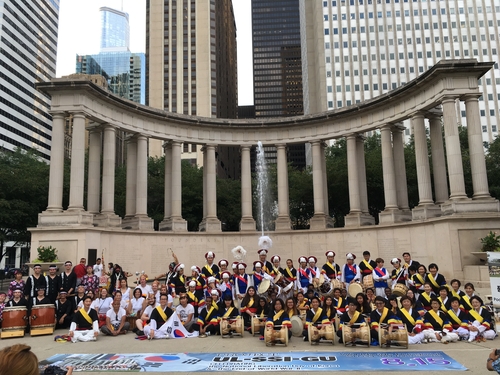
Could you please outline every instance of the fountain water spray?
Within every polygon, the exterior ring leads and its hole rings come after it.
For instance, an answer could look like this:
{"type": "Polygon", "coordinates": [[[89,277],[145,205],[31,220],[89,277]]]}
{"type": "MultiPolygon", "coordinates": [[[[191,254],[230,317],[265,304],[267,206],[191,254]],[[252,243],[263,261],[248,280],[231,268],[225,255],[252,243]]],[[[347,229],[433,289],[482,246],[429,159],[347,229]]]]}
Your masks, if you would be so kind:
{"type": "Polygon", "coordinates": [[[265,159],[264,148],[260,140],[257,145],[256,162],[257,188],[256,190],[258,206],[258,221],[260,225],[262,236],[264,236],[265,231],[268,230],[267,225],[267,220],[265,220],[265,207],[267,207],[270,202],[266,202],[269,200],[268,187],[268,183],[267,164],[265,159]]]}

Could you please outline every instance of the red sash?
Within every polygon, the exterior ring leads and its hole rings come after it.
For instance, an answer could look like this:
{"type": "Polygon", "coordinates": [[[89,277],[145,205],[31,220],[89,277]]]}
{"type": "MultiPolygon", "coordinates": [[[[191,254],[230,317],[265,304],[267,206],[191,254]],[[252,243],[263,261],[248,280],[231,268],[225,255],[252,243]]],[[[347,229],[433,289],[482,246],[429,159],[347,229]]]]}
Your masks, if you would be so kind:
{"type": "Polygon", "coordinates": [[[379,268],[377,267],[374,269],[376,273],[379,277],[382,277],[386,274],[379,268]]]}
{"type": "Polygon", "coordinates": [[[352,265],[346,264],[351,271],[355,274],[357,273],[355,266],[356,265],[352,265]]]}
{"type": "Polygon", "coordinates": [[[309,268],[309,269],[312,274],[313,279],[316,275],[316,271],[312,268],[309,268]]]}
{"type": "Polygon", "coordinates": [[[299,271],[302,275],[303,276],[307,278],[309,278],[309,276],[306,271],[301,268],[299,268],[299,271]]]}
{"type": "Polygon", "coordinates": [[[247,280],[243,277],[240,275],[236,275],[236,278],[246,284],[247,284],[247,280]]]}
{"type": "Polygon", "coordinates": [[[263,277],[263,276],[257,273],[254,273],[254,277],[255,277],[260,281],[262,281],[263,277]]]}

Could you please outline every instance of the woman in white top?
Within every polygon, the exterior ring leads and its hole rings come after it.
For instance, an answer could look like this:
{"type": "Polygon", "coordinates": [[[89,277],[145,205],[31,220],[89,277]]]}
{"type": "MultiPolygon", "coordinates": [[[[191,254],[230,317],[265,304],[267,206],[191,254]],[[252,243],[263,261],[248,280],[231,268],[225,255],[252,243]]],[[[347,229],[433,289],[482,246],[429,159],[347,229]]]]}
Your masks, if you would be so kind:
{"type": "MultiPolygon", "coordinates": [[[[90,308],[91,308],[97,311],[96,304],[95,296],[93,291],[92,290],[88,290],[85,295],[88,296],[90,296],[92,298],[92,302],[90,306],[90,308]]],[[[82,301],[80,301],[77,307],[78,311],[81,308],[83,308],[83,298],[82,301]]]]}
{"type": "Polygon", "coordinates": [[[142,297],[142,292],[141,288],[138,287],[134,289],[132,299],[130,300],[129,309],[129,314],[136,314],[136,316],[140,316],[143,308],[143,304],[146,298],[142,297]]]}
{"type": "Polygon", "coordinates": [[[142,295],[142,297],[147,297],[149,293],[150,293],[153,291],[151,286],[147,284],[147,275],[141,275],[139,280],[139,284],[137,287],[141,289],[142,295]]]}
{"type": "Polygon", "coordinates": [[[127,311],[127,309],[124,305],[128,307],[128,305],[132,296],[132,291],[128,286],[128,284],[127,279],[123,279],[121,280],[120,281],[120,289],[119,289],[122,295],[122,307],[126,309],[127,311]]]}
{"type": "Polygon", "coordinates": [[[99,315],[105,315],[110,308],[113,300],[112,298],[108,296],[108,291],[105,289],[101,289],[100,294],[100,298],[95,299],[95,308],[99,315]]]}

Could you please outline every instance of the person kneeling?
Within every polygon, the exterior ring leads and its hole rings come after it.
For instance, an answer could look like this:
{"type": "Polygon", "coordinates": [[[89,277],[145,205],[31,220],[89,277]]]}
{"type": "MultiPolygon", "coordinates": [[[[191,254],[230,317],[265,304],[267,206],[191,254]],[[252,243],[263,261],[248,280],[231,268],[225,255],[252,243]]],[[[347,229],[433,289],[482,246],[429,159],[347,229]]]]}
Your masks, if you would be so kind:
{"type": "Polygon", "coordinates": [[[96,311],[90,307],[93,299],[89,296],[85,296],[83,299],[83,308],[79,309],[73,316],[72,322],[70,326],[69,336],[72,337],[72,342],[75,343],[78,341],[95,341],[99,333],[98,320],[98,315],[96,311]]]}
{"type": "Polygon", "coordinates": [[[151,313],[150,322],[144,329],[145,336],[146,334],[149,339],[162,339],[170,337],[167,331],[167,325],[165,324],[170,317],[174,311],[167,306],[168,302],[168,296],[164,294],[160,294],[160,305],[155,307],[151,313]]]}
{"type": "Polygon", "coordinates": [[[120,334],[125,334],[130,328],[130,324],[126,320],[126,313],[125,309],[121,308],[119,300],[115,299],[112,304],[112,309],[108,310],[106,314],[106,324],[101,328],[101,332],[106,335],[111,336],[116,336],[120,334]]]}

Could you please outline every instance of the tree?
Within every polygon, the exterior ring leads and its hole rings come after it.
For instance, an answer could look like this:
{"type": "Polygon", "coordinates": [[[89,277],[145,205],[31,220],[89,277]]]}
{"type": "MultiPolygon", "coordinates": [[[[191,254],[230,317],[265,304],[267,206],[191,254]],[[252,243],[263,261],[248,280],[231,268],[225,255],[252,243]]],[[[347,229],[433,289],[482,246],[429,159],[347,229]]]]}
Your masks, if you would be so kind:
{"type": "Polygon", "coordinates": [[[288,166],[289,194],[289,210],[291,223],[293,229],[309,229],[309,221],[314,213],[313,188],[312,169],[308,168],[301,170],[297,169],[290,164],[288,166]]]}
{"type": "Polygon", "coordinates": [[[38,213],[47,208],[49,173],[49,166],[36,155],[35,151],[26,151],[18,148],[13,152],[6,150],[0,151],[0,261],[6,253],[1,252],[5,242],[12,241],[16,243],[25,242],[30,242],[30,234],[27,230],[28,227],[33,227],[37,225],[38,213]]]}

